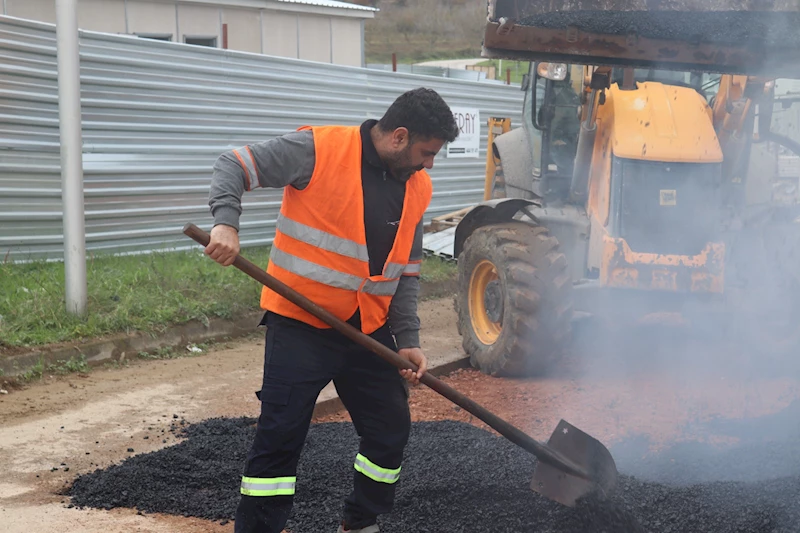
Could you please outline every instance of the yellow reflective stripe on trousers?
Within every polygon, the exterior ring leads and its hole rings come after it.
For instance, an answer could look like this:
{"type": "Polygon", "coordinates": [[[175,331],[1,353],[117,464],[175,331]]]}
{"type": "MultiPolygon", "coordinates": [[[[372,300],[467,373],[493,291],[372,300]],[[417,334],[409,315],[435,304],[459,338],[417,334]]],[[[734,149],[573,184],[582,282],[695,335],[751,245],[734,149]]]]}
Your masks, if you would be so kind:
{"type": "Polygon", "coordinates": [[[366,245],[359,244],[354,241],[336,236],[321,230],[306,225],[279,214],[276,225],[277,229],[282,233],[292,238],[325,250],[366,262],[369,260],[368,253],[366,245]]]}
{"type": "Polygon", "coordinates": [[[334,270],[300,258],[283,251],[273,246],[270,255],[270,261],[277,266],[295,274],[332,287],[348,290],[357,291],[361,285],[363,279],[359,277],[334,270]]]}
{"type": "Polygon", "coordinates": [[[375,281],[367,279],[362,288],[362,292],[368,294],[379,296],[392,296],[394,295],[399,284],[399,280],[398,279],[386,281],[375,281]]]}
{"type": "Polygon", "coordinates": [[[295,494],[296,477],[260,478],[242,477],[241,488],[241,494],[249,496],[265,497],[274,496],[290,496],[295,494]]]}
{"type": "Polygon", "coordinates": [[[355,470],[378,482],[393,484],[399,480],[401,468],[393,469],[387,469],[379,466],[372,462],[363,455],[359,453],[356,458],[354,466],[355,470]]]}

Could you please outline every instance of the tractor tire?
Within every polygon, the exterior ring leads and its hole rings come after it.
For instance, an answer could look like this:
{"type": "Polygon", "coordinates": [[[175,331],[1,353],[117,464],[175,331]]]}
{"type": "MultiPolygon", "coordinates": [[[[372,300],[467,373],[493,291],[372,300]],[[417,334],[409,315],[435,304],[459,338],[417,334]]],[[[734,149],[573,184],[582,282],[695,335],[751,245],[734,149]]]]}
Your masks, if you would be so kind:
{"type": "Polygon", "coordinates": [[[572,282],[565,255],[559,251],[559,243],[544,227],[518,222],[482,226],[468,237],[458,258],[458,292],[455,303],[462,344],[474,367],[488,375],[501,377],[542,376],[554,370],[571,336],[572,300],[572,282]]]}

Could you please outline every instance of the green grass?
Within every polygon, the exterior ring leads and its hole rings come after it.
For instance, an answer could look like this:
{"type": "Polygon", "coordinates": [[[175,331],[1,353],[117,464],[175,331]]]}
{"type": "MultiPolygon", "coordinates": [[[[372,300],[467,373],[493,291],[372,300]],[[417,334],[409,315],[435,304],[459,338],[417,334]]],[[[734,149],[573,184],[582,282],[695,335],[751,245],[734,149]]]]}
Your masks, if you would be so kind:
{"type": "Polygon", "coordinates": [[[78,357],[74,356],[67,360],[59,360],[49,364],[44,363],[44,358],[40,357],[36,364],[30,367],[16,378],[20,383],[28,383],[42,379],[45,374],[52,375],[64,375],[76,373],[86,374],[90,372],[91,368],[83,354],[78,357]]]}
{"type": "Polygon", "coordinates": [[[63,375],[73,373],[87,373],[90,371],[90,367],[84,356],[82,355],[79,357],[72,357],[68,360],[56,361],[55,363],[48,365],[47,369],[48,371],[59,375],[63,375]]]}
{"type": "Polygon", "coordinates": [[[488,60],[477,64],[480,66],[494,66],[496,69],[496,78],[499,80],[506,81],[506,69],[511,69],[511,84],[521,84],[523,75],[528,73],[529,69],[529,62],[524,61],[502,60],[502,66],[500,60],[488,60]]]}
{"type": "Polygon", "coordinates": [[[210,345],[209,343],[200,343],[198,344],[191,344],[187,347],[192,349],[190,350],[177,350],[170,346],[163,347],[150,352],[140,352],[136,355],[139,359],[152,360],[164,360],[181,358],[186,357],[192,357],[203,354],[209,349],[210,345]]]}
{"type": "Polygon", "coordinates": [[[467,59],[480,57],[480,48],[468,48],[455,46],[451,49],[442,49],[440,46],[432,50],[427,46],[421,45],[419,49],[404,49],[402,46],[397,49],[383,50],[377,49],[372,52],[368,52],[366,56],[366,63],[371,63],[390,64],[392,60],[392,53],[396,54],[398,64],[411,64],[420,62],[444,60],[457,59],[467,59]]]}
{"type": "MultiPolygon", "coordinates": [[[[132,332],[159,333],[170,327],[194,320],[207,321],[212,317],[230,318],[244,312],[258,310],[261,285],[234,267],[223,268],[198,251],[129,256],[94,257],[87,261],[88,307],[87,317],[76,317],[66,312],[65,305],[63,264],[54,262],[0,263],[0,347],[25,347],[88,339],[110,334],[132,332]]],[[[422,263],[422,282],[440,282],[455,276],[455,267],[435,258],[428,258],[422,263]]],[[[242,255],[257,265],[267,265],[269,247],[246,248],[242,255]]],[[[38,371],[39,378],[45,370],[43,365],[38,371]]],[[[29,379],[36,379],[34,368],[29,379]]],[[[169,354],[155,355],[164,359],[169,354]]],[[[66,363],[80,366],[80,362],[66,363]]]]}
{"type": "MultiPolygon", "coordinates": [[[[222,267],[198,251],[119,257],[96,257],[87,261],[88,313],[84,319],[65,312],[63,264],[41,262],[0,265],[0,343],[9,346],[33,346],[101,336],[107,334],[132,331],[159,332],[169,326],[195,320],[206,321],[214,316],[226,318],[257,307],[260,284],[236,269],[222,267]]],[[[246,251],[247,257],[256,264],[266,265],[269,248],[253,248],[246,251]]]]}
{"type": "Polygon", "coordinates": [[[19,380],[24,383],[27,383],[36,380],[41,379],[44,373],[45,366],[42,358],[40,358],[38,362],[23,373],[19,376],[19,380]]]}
{"type": "Polygon", "coordinates": [[[457,263],[445,261],[436,257],[428,257],[423,262],[420,278],[421,282],[426,283],[439,283],[455,279],[457,275],[457,263]]]}

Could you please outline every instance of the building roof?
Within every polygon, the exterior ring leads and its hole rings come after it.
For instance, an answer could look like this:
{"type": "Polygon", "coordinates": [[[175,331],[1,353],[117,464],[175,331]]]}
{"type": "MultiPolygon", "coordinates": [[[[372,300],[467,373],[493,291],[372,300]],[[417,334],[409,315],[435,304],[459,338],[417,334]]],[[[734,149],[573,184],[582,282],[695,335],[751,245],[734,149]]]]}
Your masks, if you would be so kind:
{"type": "Polygon", "coordinates": [[[378,9],[368,6],[334,0],[276,0],[282,3],[299,4],[342,9],[351,9],[361,11],[368,11],[373,12],[378,11],[378,9]]]}

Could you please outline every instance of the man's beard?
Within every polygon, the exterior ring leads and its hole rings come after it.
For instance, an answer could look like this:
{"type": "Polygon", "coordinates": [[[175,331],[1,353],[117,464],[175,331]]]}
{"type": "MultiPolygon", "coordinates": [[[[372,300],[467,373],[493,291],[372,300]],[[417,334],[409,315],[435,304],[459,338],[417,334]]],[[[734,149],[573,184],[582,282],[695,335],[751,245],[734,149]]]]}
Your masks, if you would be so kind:
{"type": "Polygon", "coordinates": [[[393,178],[399,181],[405,182],[415,173],[423,169],[425,165],[421,165],[414,167],[410,166],[410,156],[411,146],[409,145],[402,151],[386,158],[386,163],[393,178]]]}

